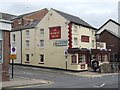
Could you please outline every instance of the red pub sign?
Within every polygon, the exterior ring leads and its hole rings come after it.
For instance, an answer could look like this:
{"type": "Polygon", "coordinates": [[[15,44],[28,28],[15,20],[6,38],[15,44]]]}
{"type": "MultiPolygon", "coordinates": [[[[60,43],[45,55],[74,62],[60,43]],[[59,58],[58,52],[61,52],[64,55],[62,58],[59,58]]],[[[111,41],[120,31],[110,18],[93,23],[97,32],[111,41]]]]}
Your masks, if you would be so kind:
{"type": "Polygon", "coordinates": [[[59,26],[57,27],[52,27],[50,28],[49,37],[51,39],[60,39],[61,37],[61,27],[59,26]]]}

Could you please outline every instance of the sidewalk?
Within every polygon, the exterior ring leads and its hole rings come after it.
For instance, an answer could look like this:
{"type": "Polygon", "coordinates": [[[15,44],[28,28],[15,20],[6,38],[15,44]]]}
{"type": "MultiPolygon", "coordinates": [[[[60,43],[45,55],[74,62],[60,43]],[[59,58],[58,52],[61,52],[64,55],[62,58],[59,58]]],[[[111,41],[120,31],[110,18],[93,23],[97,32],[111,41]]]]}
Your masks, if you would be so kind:
{"type": "MultiPolygon", "coordinates": [[[[37,85],[39,85],[50,84],[51,82],[46,80],[34,79],[22,77],[15,77],[9,81],[2,82],[2,88],[16,87],[23,86],[37,85]]],[[[0,83],[1,83],[1,82],[0,81],[0,83]]]]}
{"type": "Polygon", "coordinates": [[[93,72],[89,71],[86,71],[82,72],[63,72],[70,75],[82,76],[85,77],[99,77],[111,75],[117,74],[119,73],[105,73],[93,72]]]}

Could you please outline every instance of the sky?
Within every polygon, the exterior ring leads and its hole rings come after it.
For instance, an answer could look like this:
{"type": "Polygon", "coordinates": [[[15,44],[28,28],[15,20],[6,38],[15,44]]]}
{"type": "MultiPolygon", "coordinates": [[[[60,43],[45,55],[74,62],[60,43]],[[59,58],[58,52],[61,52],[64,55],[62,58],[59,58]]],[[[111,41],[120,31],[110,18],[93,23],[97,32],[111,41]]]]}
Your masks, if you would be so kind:
{"type": "Polygon", "coordinates": [[[47,9],[53,8],[66,13],[80,17],[83,20],[87,22],[91,25],[97,28],[98,28],[104,24],[107,20],[112,19],[116,21],[118,21],[118,4],[119,0],[0,0],[0,12],[8,13],[11,14],[15,15],[19,15],[35,11],[40,10],[44,8],[49,8],[47,9]]]}

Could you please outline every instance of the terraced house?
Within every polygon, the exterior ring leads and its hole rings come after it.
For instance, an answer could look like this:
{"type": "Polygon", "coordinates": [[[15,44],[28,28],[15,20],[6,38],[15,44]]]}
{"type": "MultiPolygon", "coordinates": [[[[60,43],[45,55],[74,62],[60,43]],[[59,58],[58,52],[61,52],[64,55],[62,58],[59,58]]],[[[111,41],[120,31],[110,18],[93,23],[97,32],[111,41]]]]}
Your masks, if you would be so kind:
{"type": "MultiPolygon", "coordinates": [[[[90,60],[89,56],[90,50],[95,49],[96,49],[96,39],[95,37],[96,29],[86,22],[81,19],[81,18],[62,12],[54,9],[50,9],[48,13],[40,20],[34,20],[23,26],[25,27],[20,29],[22,34],[21,39],[22,46],[21,47],[21,64],[25,65],[38,66],[43,67],[56,68],[72,70],[80,71],[81,70],[88,70],[88,62],[90,65],[90,60]]],[[[97,53],[93,51],[92,51],[93,55],[97,53]]],[[[100,51],[100,53],[104,53],[104,51],[100,51]]]]}

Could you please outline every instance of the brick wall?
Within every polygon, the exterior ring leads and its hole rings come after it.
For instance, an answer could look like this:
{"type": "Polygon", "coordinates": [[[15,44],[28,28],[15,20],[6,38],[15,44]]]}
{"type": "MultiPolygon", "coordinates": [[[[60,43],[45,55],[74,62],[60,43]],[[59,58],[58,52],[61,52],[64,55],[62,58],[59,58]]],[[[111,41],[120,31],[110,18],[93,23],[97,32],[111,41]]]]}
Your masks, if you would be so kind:
{"type": "Polygon", "coordinates": [[[48,12],[48,10],[47,9],[43,9],[41,10],[40,10],[36,12],[34,12],[24,16],[21,18],[13,20],[13,22],[12,26],[15,30],[16,29],[20,26],[22,26],[28,23],[32,20],[36,20],[34,19],[41,20],[48,12]]]}
{"type": "Polygon", "coordinates": [[[10,44],[10,32],[4,31],[3,34],[3,58],[2,71],[2,81],[8,81],[10,79],[9,72],[9,61],[10,63],[9,58],[10,44]]]}

